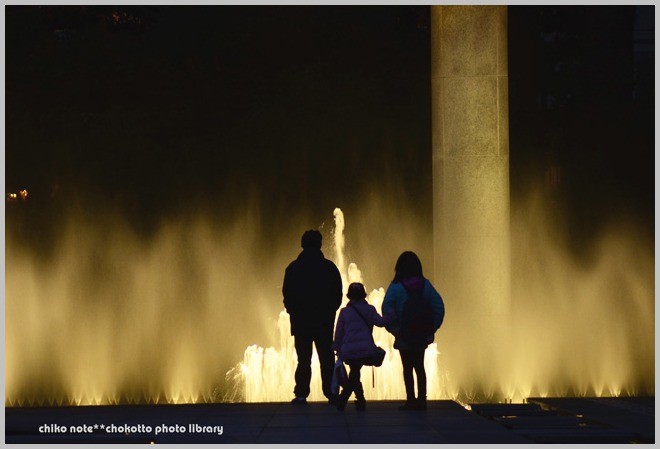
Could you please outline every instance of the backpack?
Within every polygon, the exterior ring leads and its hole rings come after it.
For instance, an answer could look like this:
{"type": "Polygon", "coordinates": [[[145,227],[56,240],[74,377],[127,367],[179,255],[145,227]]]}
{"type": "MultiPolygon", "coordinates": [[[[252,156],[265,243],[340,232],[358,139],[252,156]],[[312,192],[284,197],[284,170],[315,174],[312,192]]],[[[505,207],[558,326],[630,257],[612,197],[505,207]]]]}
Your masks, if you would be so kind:
{"type": "Polygon", "coordinates": [[[433,336],[435,332],[435,327],[433,321],[433,309],[431,303],[423,297],[423,290],[413,290],[405,289],[408,294],[408,298],[404,304],[401,320],[400,332],[398,336],[405,344],[412,346],[426,346],[433,341],[433,336]]]}

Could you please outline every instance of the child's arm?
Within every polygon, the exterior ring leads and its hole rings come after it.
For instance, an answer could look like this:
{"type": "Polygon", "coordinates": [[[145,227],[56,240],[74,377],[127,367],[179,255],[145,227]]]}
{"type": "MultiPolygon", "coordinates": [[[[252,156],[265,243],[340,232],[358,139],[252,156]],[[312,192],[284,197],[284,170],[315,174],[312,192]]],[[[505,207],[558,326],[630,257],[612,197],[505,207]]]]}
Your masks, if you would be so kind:
{"type": "Polygon", "coordinates": [[[396,320],[396,315],[393,309],[386,311],[382,317],[372,305],[372,323],[376,326],[380,327],[384,327],[390,324],[396,320]]]}

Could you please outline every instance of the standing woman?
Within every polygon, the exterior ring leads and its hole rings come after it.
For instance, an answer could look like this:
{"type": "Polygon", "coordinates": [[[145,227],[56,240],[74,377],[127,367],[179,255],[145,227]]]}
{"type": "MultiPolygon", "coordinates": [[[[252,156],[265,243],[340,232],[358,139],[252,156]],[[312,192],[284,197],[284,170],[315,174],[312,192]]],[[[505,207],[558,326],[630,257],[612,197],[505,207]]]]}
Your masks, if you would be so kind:
{"type": "Polygon", "coordinates": [[[429,344],[433,342],[435,333],[440,327],[444,319],[445,311],[443,300],[428,279],[424,278],[421,261],[413,251],[405,251],[399,257],[395,266],[395,276],[388,288],[382,306],[382,314],[386,315],[394,313],[397,318],[393,323],[387,326],[388,331],[395,336],[394,348],[400,351],[403,368],[403,375],[406,392],[406,402],[398,409],[403,410],[426,410],[427,381],[424,365],[424,353],[429,344]],[[413,374],[414,369],[417,379],[417,396],[415,396],[415,388],[413,374]]]}

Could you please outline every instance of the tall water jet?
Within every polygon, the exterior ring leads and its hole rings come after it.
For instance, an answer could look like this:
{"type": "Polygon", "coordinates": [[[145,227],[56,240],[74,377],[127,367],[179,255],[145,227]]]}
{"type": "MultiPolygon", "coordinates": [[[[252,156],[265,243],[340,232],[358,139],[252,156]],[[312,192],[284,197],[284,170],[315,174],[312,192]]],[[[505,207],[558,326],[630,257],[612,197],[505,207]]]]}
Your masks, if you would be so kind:
{"type": "Polygon", "coordinates": [[[448,316],[443,331],[443,340],[451,342],[446,345],[446,365],[453,378],[461,379],[462,387],[469,390],[472,383],[477,390],[489,391],[500,383],[494,376],[496,366],[503,362],[501,348],[505,326],[495,327],[509,314],[510,292],[510,241],[507,34],[507,10],[505,6],[432,6],[431,13],[433,190],[434,202],[434,275],[446,302],[448,316]],[[467,358],[464,348],[473,348],[467,358]]]}
{"type": "MultiPolygon", "coordinates": [[[[234,385],[233,389],[228,392],[224,399],[228,401],[262,402],[290,400],[294,387],[294,374],[297,362],[293,337],[290,332],[289,316],[286,311],[282,310],[277,321],[279,340],[276,346],[263,347],[256,344],[249,346],[244,353],[243,360],[228,372],[227,376],[234,385]]],[[[373,327],[374,342],[386,350],[386,359],[382,366],[376,369],[364,366],[362,376],[367,399],[403,399],[405,395],[403,384],[402,367],[400,358],[393,347],[394,337],[384,328],[373,327]]],[[[344,230],[345,224],[344,215],[341,209],[336,208],[333,213],[335,222],[332,251],[334,255],[334,260],[341,273],[344,293],[352,282],[364,282],[361,272],[355,262],[346,263],[344,230]]],[[[434,342],[428,348],[425,354],[425,365],[427,372],[428,399],[437,399],[456,396],[446,390],[446,384],[438,368],[439,351],[434,342]]],[[[312,375],[309,401],[326,401],[321,390],[320,367],[315,347],[312,359],[312,375]]],[[[385,294],[384,288],[372,289],[366,300],[380,311],[385,294]]],[[[341,307],[346,306],[348,299],[345,295],[341,307]]]]}

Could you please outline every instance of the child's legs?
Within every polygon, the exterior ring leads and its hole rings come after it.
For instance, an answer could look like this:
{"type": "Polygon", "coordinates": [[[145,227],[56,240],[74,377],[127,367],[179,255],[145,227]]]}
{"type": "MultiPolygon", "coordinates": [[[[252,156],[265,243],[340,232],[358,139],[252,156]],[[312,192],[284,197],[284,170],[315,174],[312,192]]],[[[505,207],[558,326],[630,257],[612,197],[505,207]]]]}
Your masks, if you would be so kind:
{"type": "Polygon", "coordinates": [[[361,373],[362,363],[356,362],[352,362],[354,363],[349,363],[350,371],[348,378],[348,382],[350,390],[355,393],[357,399],[364,399],[364,395],[363,388],[361,382],[361,373]]]}

